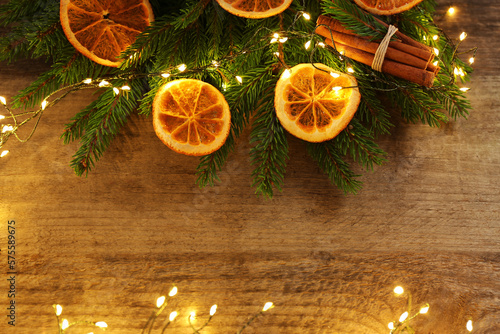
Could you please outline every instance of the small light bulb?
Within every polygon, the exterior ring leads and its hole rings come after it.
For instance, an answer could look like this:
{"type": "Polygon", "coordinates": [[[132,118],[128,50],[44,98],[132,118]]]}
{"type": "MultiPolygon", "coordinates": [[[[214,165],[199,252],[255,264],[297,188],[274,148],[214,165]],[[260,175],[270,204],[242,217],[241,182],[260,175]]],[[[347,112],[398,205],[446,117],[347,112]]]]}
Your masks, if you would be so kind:
{"type": "Polygon", "coordinates": [[[279,37],[280,37],[278,33],[274,33],[273,37],[277,39],[279,39],[279,37]]]}
{"type": "Polygon", "coordinates": [[[433,38],[433,40],[437,41],[439,37],[438,35],[434,35],[433,38]]]}
{"type": "Polygon", "coordinates": [[[272,38],[274,39],[271,39],[270,43],[273,44],[271,43],[275,43],[279,40],[276,38],[272,38]]]}
{"type": "Polygon", "coordinates": [[[13,130],[14,128],[13,126],[9,125],[4,125],[2,129],[2,133],[5,133],[13,130]]]}
{"type": "Polygon", "coordinates": [[[68,328],[69,326],[69,321],[67,319],[63,319],[61,326],[61,329],[64,330],[68,328]]]}
{"type": "Polygon", "coordinates": [[[447,12],[448,12],[449,15],[453,15],[455,12],[455,8],[454,7],[450,7],[447,12]]]}
{"type": "Polygon", "coordinates": [[[169,78],[170,77],[170,73],[163,73],[160,75],[164,78],[169,78]]]}
{"type": "Polygon", "coordinates": [[[193,310],[190,314],[190,319],[192,320],[196,318],[196,312],[194,311],[193,310]]]}
{"type": "Polygon", "coordinates": [[[131,87],[127,85],[125,85],[121,87],[121,90],[126,91],[130,91],[131,89],[131,87]]]}
{"type": "Polygon", "coordinates": [[[395,323],[391,322],[388,324],[388,328],[392,330],[393,328],[394,330],[394,324],[395,323]]]}
{"type": "Polygon", "coordinates": [[[407,319],[408,315],[408,312],[405,312],[400,316],[399,321],[399,322],[403,322],[407,319]]]}
{"type": "Polygon", "coordinates": [[[0,102],[4,105],[6,105],[6,101],[5,97],[1,96],[0,97],[0,102]]]}
{"type": "MultiPolygon", "coordinates": [[[[0,153],[0,158],[2,158],[6,156],[9,152],[8,150],[5,150],[0,153]]],[[[57,316],[57,311],[56,314],[57,316]]]]}
{"type": "Polygon", "coordinates": [[[439,50],[436,48],[433,49],[436,56],[439,56],[439,50]]]}
{"type": "Polygon", "coordinates": [[[470,90],[471,89],[467,87],[463,87],[459,89],[463,92],[466,92],[470,90]]]}
{"type": "Polygon", "coordinates": [[[41,109],[44,110],[45,110],[46,107],[48,103],[45,99],[44,101],[42,101],[41,105],[41,109]]]}
{"type": "Polygon", "coordinates": [[[404,288],[400,286],[396,286],[393,291],[395,291],[393,292],[397,295],[400,295],[404,293],[404,288]]]}
{"type": "Polygon", "coordinates": [[[102,321],[98,322],[97,323],[96,321],[95,326],[102,328],[107,328],[108,326],[106,322],[102,321]]]}
{"type": "Polygon", "coordinates": [[[235,77],[237,81],[241,84],[243,83],[243,81],[242,77],[238,76],[235,77]]]}
{"type": "Polygon", "coordinates": [[[164,304],[166,297],[164,296],[160,296],[162,297],[157,298],[156,304],[157,308],[159,308],[164,304]]]}
{"type": "Polygon", "coordinates": [[[177,316],[179,314],[175,311],[174,311],[170,313],[169,317],[169,321],[173,321],[177,316]]]}
{"type": "Polygon", "coordinates": [[[286,37],[282,38],[280,38],[279,41],[280,43],[284,43],[289,39],[286,37]]]}
{"type": "Polygon", "coordinates": [[[98,86],[101,87],[108,86],[109,84],[110,83],[104,80],[102,80],[99,84],[98,86]]]}
{"type": "Polygon", "coordinates": [[[439,61],[435,61],[433,64],[434,66],[438,66],[439,61]]]}
{"type": "Polygon", "coordinates": [[[307,13],[303,12],[305,13],[302,14],[303,16],[306,20],[310,20],[311,18],[311,16],[307,13]]]}
{"type": "Polygon", "coordinates": [[[168,295],[171,297],[175,296],[176,295],[178,291],[177,287],[173,287],[170,291],[168,295]]]}
{"type": "Polygon", "coordinates": [[[183,72],[187,69],[187,65],[186,64],[182,64],[178,66],[178,70],[181,72],[183,72]]]}
{"type": "Polygon", "coordinates": [[[118,88],[114,87],[113,86],[113,90],[116,96],[117,95],[120,93],[120,92],[118,88]]]}
{"type": "Polygon", "coordinates": [[[333,78],[337,78],[340,77],[340,74],[334,72],[330,72],[330,74],[333,78]]]}
{"type": "Polygon", "coordinates": [[[461,41],[462,41],[467,37],[467,33],[466,32],[462,32],[459,38],[460,40],[461,41]]]}
{"type": "Polygon", "coordinates": [[[333,87],[332,90],[337,92],[341,90],[343,88],[340,86],[335,86],[337,87],[333,87]]]}
{"type": "Polygon", "coordinates": [[[223,91],[226,91],[227,89],[227,84],[225,83],[222,84],[223,91]]]}
{"type": "Polygon", "coordinates": [[[473,329],[472,320],[468,320],[467,325],[466,323],[466,328],[470,333],[473,329]]]}
{"type": "Polygon", "coordinates": [[[88,79],[83,80],[83,83],[88,84],[92,83],[92,79],[90,78],[86,78],[88,79]]]}
{"type": "Polygon", "coordinates": [[[427,313],[429,309],[429,305],[425,305],[427,306],[422,307],[419,312],[421,313],[419,314],[425,314],[427,313]]]}
{"type": "Polygon", "coordinates": [[[469,58],[469,63],[472,64],[473,64],[475,60],[474,57],[470,57],[472,58],[469,58]]]}
{"type": "MultiPolygon", "coordinates": [[[[62,307],[62,306],[58,304],[55,306],[55,310],[56,316],[60,316],[62,313],[63,308],[62,307]]],[[[3,155],[3,152],[2,153],[3,155]]]]}
{"type": "Polygon", "coordinates": [[[306,45],[304,45],[306,50],[310,48],[311,42],[312,41],[309,41],[304,44],[306,45]]]}
{"type": "Polygon", "coordinates": [[[280,55],[280,54],[281,53],[277,52],[272,53],[277,57],[281,56],[280,55]]]}
{"type": "Polygon", "coordinates": [[[216,68],[220,66],[220,64],[215,60],[213,60],[212,63],[212,65],[216,68]]]}
{"type": "Polygon", "coordinates": [[[355,72],[353,68],[350,67],[346,70],[350,73],[354,73],[355,72]]]}
{"type": "Polygon", "coordinates": [[[291,73],[289,69],[287,69],[283,72],[282,77],[284,79],[286,79],[290,77],[291,75],[291,73]]]}
{"type": "Polygon", "coordinates": [[[0,115],[0,120],[5,119],[5,116],[4,115],[0,115]]]}
{"type": "Polygon", "coordinates": [[[210,310],[210,316],[212,316],[216,313],[217,307],[217,305],[213,305],[210,310]]]}
{"type": "Polygon", "coordinates": [[[321,42],[319,42],[318,45],[323,48],[327,47],[326,46],[325,43],[321,42]]]}
{"type": "Polygon", "coordinates": [[[265,312],[266,311],[273,307],[273,303],[271,302],[267,302],[264,306],[262,310],[263,311],[265,312]]]}

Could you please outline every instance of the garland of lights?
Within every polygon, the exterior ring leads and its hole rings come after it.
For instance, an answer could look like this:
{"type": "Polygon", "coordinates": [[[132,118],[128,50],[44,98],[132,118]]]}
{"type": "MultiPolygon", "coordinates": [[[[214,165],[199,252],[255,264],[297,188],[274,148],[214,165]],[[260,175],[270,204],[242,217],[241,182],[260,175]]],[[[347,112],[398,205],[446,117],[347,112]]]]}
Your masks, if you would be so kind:
{"type": "MultiPolygon", "coordinates": [[[[406,295],[408,299],[407,304],[407,310],[401,315],[397,321],[392,321],[387,325],[390,330],[390,334],[407,333],[416,333],[415,329],[410,325],[410,321],[420,315],[427,314],[430,308],[428,303],[423,304],[417,312],[410,316],[410,312],[412,312],[411,297],[411,293],[405,291],[403,287],[398,286],[393,289],[395,296],[406,295]]],[[[177,287],[173,287],[168,294],[168,297],[164,296],[158,297],[156,301],[156,308],[152,311],[151,315],[142,329],[141,334],[149,334],[153,333],[153,328],[162,313],[168,305],[169,299],[177,294],[178,290],[177,287]]],[[[58,324],[58,334],[62,334],[71,327],[81,325],[89,325],[94,326],[104,331],[108,328],[107,322],[101,321],[97,322],[83,321],[78,321],[70,323],[67,319],[59,320],[63,309],[61,305],[53,305],[58,324]]],[[[192,321],[196,318],[196,312],[192,311],[187,317],[189,325],[194,334],[200,334],[203,329],[208,326],[217,310],[217,305],[215,304],[210,308],[209,317],[201,327],[195,328],[192,321]]],[[[235,334],[241,334],[245,328],[249,326],[257,317],[274,307],[273,302],[267,302],[261,310],[250,318],[235,334]]],[[[180,314],[176,311],[172,311],[161,327],[161,334],[166,333],[168,327],[180,314]]],[[[468,332],[472,332],[473,329],[472,320],[468,319],[465,327],[468,332]]]]}

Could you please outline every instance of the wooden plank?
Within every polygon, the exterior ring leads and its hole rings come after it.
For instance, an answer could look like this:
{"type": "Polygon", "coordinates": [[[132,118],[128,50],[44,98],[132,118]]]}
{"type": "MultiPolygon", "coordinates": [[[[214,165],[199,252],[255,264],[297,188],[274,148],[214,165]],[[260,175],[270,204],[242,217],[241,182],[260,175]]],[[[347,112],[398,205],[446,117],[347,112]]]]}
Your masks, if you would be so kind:
{"type": "MultiPolygon", "coordinates": [[[[474,319],[474,333],[500,333],[500,184],[498,176],[500,165],[500,86],[498,2],[492,0],[456,1],[457,15],[443,18],[440,24],[451,37],[467,31],[466,47],[479,46],[469,95],[474,109],[468,120],[459,120],[440,128],[404,124],[397,116],[393,135],[381,138],[381,145],[388,153],[389,162],[364,175],[364,189],[356,196],[343,196],[311,162],[301,142],[290,137],[291,152],[284,190],[271,201],[256,197],[251,186],[248,137],[243,137],[221,173],[221,183],[213,188],[199,189],[194,185],[197,158],[180,156],[167,149],[154,135],[150,119],[134,116],[86,179],[75,176],[68,164],[78,144],[63,145],[59,137],[72,115],[93,99],[87,93],[76,93],[45,115],[32,141],[25,144],[9,142],[10,155],[1,161],[1,201],[0,248],[5,262],[6,222],[15,218],[18,230],[17,326],[13,330],[2,319],[0,329],[9,333],[55,333],[57,328],[51,305],[57,302],[64,306],[63,316],[71,320],[104,320],[110,325],[109,333],[137,333],[148,319],[156,298],[176,284],[180,292],[166,312],[176,309],[181,315],[173,325],[171,333],[190,333],[186,318],[192,309],[201,314],[197,324],[202,324],[212,304],[219,304],[218,312],[204,333],[233,333],[269,300],[278,305],[244,331],[248,333],[387,333],[387,322],[396,320],[405,309],[405,298],[392,296],[392,288],[399,283],[412,293],[414,306],[430,303],[430,314],[416,318],[415,325],[420,333],[465,333],[465,321],[474,319]]],[[[37,62],[25,62],[10,66],[3,64],[0,71],[0,96],[11,96],[34,79],[47,65],[37,62]]],[[[2,270],[0,305],[6,306],[8,285],[2,270]]],[[[444,13],[447,4],[440,0],[440,11],[444,13]]]]}

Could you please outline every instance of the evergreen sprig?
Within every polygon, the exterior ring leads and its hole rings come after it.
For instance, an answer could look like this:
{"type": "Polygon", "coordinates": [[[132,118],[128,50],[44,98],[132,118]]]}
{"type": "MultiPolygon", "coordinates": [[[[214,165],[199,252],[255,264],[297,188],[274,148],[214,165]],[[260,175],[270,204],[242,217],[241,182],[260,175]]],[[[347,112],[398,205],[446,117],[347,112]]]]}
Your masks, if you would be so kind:
{"type": "MultiPolygon", "coordinates": [[[[197,170],[197,184],[202,187],[215,185],[219,179],[217,175],[233,150],[237,139],[249,125],[252,129],[250,137],[253,186],[258,194],[270,197],[283,186],[289,152],[286,133],[276,116],[274,108],[274,89],[281,72],[300,63],[322,63],[337,71],[346,72],[349,67],[353,69],[361,95],[358,111],[348,127],[332,140],[321,143],[307,143],[308,153],[332,182],[345,193],[357,193],[361,188],[360,175],[352,165],[356,163],[367,171],[384,162],[387,154],[376,144],[378,136],[390,134],[393,124],[386,105],[391,104],[408,123],[420,122],[437,127],[451,119],[468,116],[471,106],[459,85],[468,81],[472,68],[458,57],[459,40],[450,38],[435,25],[433,16],[436,5],[435,0],[424,0],[417,6],[400,14],[381,18],[388,23],[395,25],[407,35],[440,50],[437,60],[441,69],[432,88],[426,88],[395,78],[343,57],[335,49],[321,47],[322,38],[314,34],[315,22],[302,19],[303,10],[315,18],[321,14],[332,15],[348,28],[363,36],[378,40],[386,34],[385,27],[350,0],[310,0],[294,1],[290,8],[279,15],[265,19],[253,20],[231,15],[212,0],[189,0],[151,1],[156,19],[121,56],[123,63],[119,68],[108,68],[94,63],[77,52],[66,38],[59,22],[59,0],[11,0],[0,7],[0,26],[4,27],[0,36],[0,61],[11,62],[26,58],[46,59],[52,67],[10,101],[12,107],[35,108],[54,94],[69,87],[64,96],[77,89],[96,88],[96,99],[72,118],[62,135],[65,143],[79,141],[80,145],[71,163],[77,175],[86,175],[104,153],[132,113],[150,116],[156,92],[164,83],[181,78],[195,78],[212,84],[224,94],[231,111],[231,132],[224,145],[214,153],[201,157],[197,170]],[[274,33],[287,38],[287,43],[269,43],[274,33]],[[129,85],[132,90],[116,94],[112,88],[129,85]],[[177,69],[181,63],[188,68],[183,73],[177,69]],[[97,84],[102,80],[110,81],[110,86],[97,84]],[[306,41],[312,46],[308,50],[304,46],[306,41]],[[456,75],[459,68],[465,75],[456,75]],[[237,82],[236,76],[241,77],[243,82],[237,82]],[[92,84],[83,83],[90,79],[92,84]]],[[[39,120],[43,109],[11,115],[6,118],[14,120],[26,114],[39,120]]],[[[0,147],[4,144],[12,133],[8,131],[1,138],[0,147]]]]}

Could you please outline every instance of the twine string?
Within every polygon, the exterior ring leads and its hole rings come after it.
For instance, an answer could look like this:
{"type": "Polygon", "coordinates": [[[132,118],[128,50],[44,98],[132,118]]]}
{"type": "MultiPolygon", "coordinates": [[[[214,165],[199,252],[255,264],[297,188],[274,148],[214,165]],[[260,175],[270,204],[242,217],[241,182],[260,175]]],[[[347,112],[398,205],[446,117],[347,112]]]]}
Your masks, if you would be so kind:
{"type": "Polygon", "coordinates": [[[387,33],[377,49],[371,66],[374,70],[381,72],[382,72],[382,67],[389,44],[392,37],[398,30],[399,29],[392,25],[390,25],[388,29],[387,33]]]}

